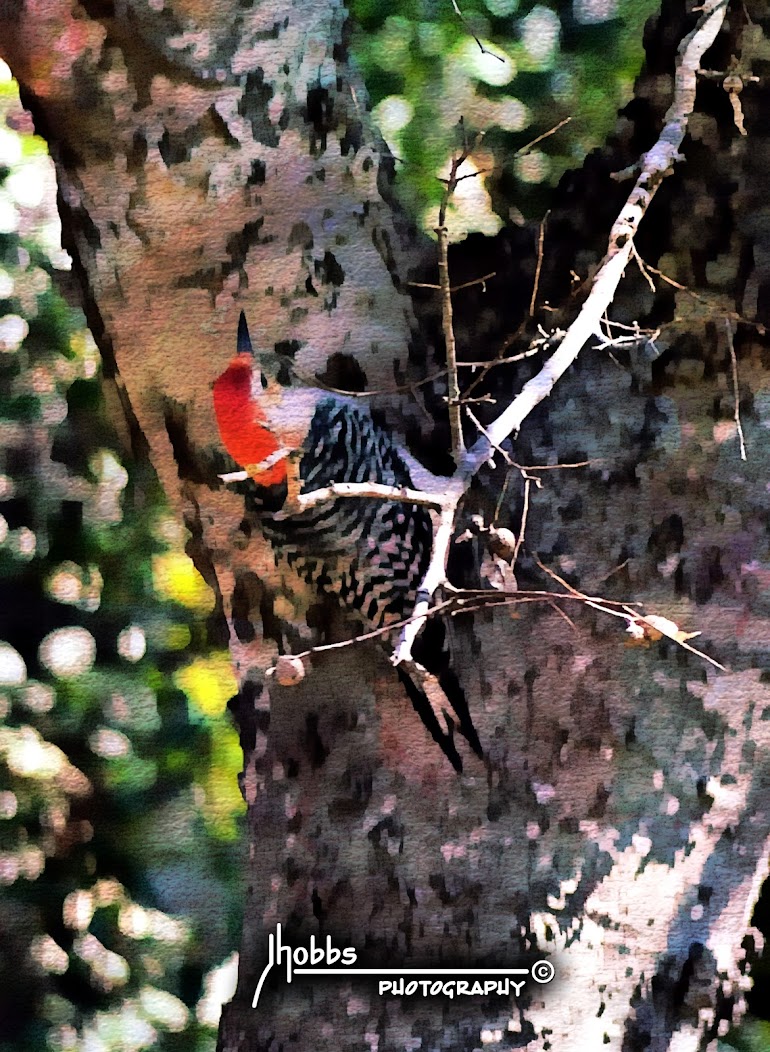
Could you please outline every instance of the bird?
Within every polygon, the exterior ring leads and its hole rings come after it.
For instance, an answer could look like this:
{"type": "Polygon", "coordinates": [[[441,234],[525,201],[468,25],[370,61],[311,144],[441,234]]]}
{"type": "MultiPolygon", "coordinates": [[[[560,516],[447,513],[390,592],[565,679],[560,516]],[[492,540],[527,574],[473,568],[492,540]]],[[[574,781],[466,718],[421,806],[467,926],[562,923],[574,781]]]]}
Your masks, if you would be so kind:
{"type": "MultiPolygon", "coordinates": [[[[249,333],[244,311],[239,318],[236,354],[213,384],[214,413],[223,447],[241,470],[220,477],[245,483],[246,502],[276,553],[318,594],[336,596],[344,609],[368,629],[378,629],[409,618],[432,553],[433,523],[427,507],[389,499],[336,498],[304,511],[292,511],[287,495],[292,489],[303,494],[341,482],[376,483],[400,488],[413,486],[409,471],[391,434],[375,420],[369,407],[360,400],[319,388],[286,387],[279,398],[267,394],[249,333]]],[[[414,657],[438,682],[458,721],[458,728],[479,756],[483,753],[459,682],[452,669],[444,623],[431,618],[415,642],[414,657]]],[[[462,771],[462,761],[454,741],[455,722],[446,714],[443,728],[423,689],[399,666],[398,675],[419,716],[454,768],[462,771]]]]}

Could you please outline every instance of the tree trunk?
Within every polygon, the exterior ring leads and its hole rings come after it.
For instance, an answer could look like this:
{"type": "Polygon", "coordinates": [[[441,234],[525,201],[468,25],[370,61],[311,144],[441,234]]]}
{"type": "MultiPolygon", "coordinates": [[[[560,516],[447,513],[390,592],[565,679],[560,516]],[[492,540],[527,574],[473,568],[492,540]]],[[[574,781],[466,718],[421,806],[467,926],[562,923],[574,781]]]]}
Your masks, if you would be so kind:
{"type": "MultiPolygon", "coordinates": [[[[386,169],[345,51],[343,7],[338,2],[158,4],[30,0],[0,20],[3,49],[56,163],[65,236],[83,280],[89,322],[125,393],[156,470],[191,531],[191,553],[216,591],[241,689],[237,709],[244,748],[243,787],[249,814],[249,866],[238,992],[222,1018],[222,1052],[264,1049],[460,1049],[484,1043],[533,1049],[701,1050],[725,1030],[746,985],[745,938],[767,864],[770,689],[761,673],[764,645],[733,646],[747,623],[762,634],[761,591],[730,592],[769,564],[759,481],[764,424],[754,427],[753,464],[742,465],[708,420],[714,385],[732,409],[732,391],[724,376],[723,302],[668,340],[673,379],[649,362],[623,371],[596,354],[576,368],[520,438],[517,462],[592,461],[588,473],[560,472],[532,502],[527,544],[585,590],[636,599],[703,634],[736,671],[720,674],[673,644],[626,649],[615,624],[586,609],[570,613],[575,629],[552,606],[484,609],[450,624],[453,656],[484,751],[457,776],[428,736],[379,649],[361,644],[318,656],[301,684],[283,688],[263,676],[281,650],[297,651],[318,640],[308,621],[333,639],[350,632],[273,554],[262,534],[243,532],[244,498],[217,480],[226,469],[213,414],[211,388],[233,354],[239,311],[246,310],[255,347],[290,356],[295,376],[387,390],[422,377],[410,351],[413,323],[390,207],[382,196],[386,169]],[[271,934],[280,922],[290,944],[353,946],[368,967],[525,967],[550,954],[557,977],[549,986],[529,981],[519,997],[380,997],[376,984],[350,978],[272,980],[250,1008],[271,934]],[[688,356],[688,333],[706,348],[688,356]]],[[[764,343],[755,328],[746,339],[742,383],[759,392],[764,343]]],[[[465,307],[478,346],[508,321],[503,306],[492,323],[465,307]]],[[[491,517],[504,477],[498,470],[472,500],[491,517]]],[[[413,405],[400,395],[386,399],[403,433],[415,431],[413,405]]],[[[624,299],[631,320],[656,306],[638,284],[624,299]]],[[[687,255],[684,216],[658,251],[687,255]]],[[[737,222],[722,254],[734,263],[748,243],[737,222]]],[[[567,281],[568,264],[547,255],[543,283],[567,281]]],[[[745,182],[748,161],[736,150],[723,150],[745,182]]],[[[763,284],[755,267],[734,296],[763,284]]],[[[522,504],[518,493],[505,507],[515,526],[522,504]]],[[[622,194],[601,174],[592,191],[622,194]]],[[[481,251],[505,256],[506,235],[481,251]]],[[[692,302],[677,292],[675,310],[692,302]]]]}

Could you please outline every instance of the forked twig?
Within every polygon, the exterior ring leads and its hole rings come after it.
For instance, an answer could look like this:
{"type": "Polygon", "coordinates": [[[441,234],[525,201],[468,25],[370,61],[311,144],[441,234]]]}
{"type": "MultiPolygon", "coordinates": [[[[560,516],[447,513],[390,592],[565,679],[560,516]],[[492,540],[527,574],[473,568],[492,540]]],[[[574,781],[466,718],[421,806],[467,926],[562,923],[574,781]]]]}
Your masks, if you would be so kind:
{"type": "Polygon", "coordinates": [[[589,597],[570,585],[554,571],[545,565],[536,554],[532,553],[536,563],[546,574],[567,589],[571,596],[581,599],[589,606],[599,611],[626,620],[629,632],[641,623],[672,640],[679,646],[724,672],[729,670],[705,652],[699,650],[690,644],[686,633],[682,633],[674,623],[656,615],[643,614],[633,609],[632,604],[622,604],[620,609],[613,609],[617,604],[611,604],[602,598],[589,597]]]}
{"type": "Polygon", "coordinates": [[[485,47],[479,38],[472,30],[468,21],[461,11],[456,0],[451,0],[454,11],[460,20],[466,28],[477,44],[482,54],[487,54],[501,62],[506,62],[505,58],[499,55],[485,47]]]}

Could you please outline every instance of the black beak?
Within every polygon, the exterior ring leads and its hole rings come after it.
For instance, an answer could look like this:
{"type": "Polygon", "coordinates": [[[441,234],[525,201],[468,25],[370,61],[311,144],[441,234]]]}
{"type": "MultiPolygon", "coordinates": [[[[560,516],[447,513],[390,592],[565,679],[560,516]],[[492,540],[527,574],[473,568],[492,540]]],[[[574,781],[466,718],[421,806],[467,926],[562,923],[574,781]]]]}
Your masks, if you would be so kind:
{"type": "Polygon", "coordinates": [[[237,354],[247,353],[253,356],[254,354],[247,323],[244,311],[241,311],[239,319],[237,341],[237,354]]]}

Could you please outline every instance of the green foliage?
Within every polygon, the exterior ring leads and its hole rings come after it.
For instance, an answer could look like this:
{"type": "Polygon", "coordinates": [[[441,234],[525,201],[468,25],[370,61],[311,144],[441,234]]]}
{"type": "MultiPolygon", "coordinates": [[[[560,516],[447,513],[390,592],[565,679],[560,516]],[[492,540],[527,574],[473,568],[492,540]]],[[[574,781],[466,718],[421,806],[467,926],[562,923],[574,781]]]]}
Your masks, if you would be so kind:
{"type": "Polygon", "coordinates": [[[741,1052],[766,1052],[770,1047],[770,1022],[760,1019],[748,1018],[741,1027],[731,1031],[724,1042],[718,1042],[718,1052],[732,1052],[733,1048],[741,1052]]]}
{"type": "Polygon", "coordinates": [[[452,237],[459,238],[473,229],[492,233],[506,220],[512,203],[523,215],[542,213],[545,187],[554,185],[566,169],[579,165],[588,152],[602,143],[614,124],[618,109],[630,99],[634,81],[643,61],[642,32],[645,20],[658,9],[658,0],[586,0],[550,5],[524,0],[472,0],[459,5],[463,18],[458,17],[450,0],[397,0],[385,6],[368,0],[351,0],[350,7],[355,25],[352,49],[365,77],[379,127],[398,160],[398,187],[403,200],[430,230],[434,226],[442,188],[436,176],[446,171],[451,154],[463,144],[457,125],[462,117],[468,142],[483,131],[484,137],[474,150],[465,170],[485,173],[460,185],[449,224],[452,237]],[[521,149],[567,117],[570,122],[527,152],[521,149]],[[489,53],[483,54],[474,34],[489,53]]]}
{"type": "Polygon", "coordinates": [[[147,1048],[212,1050],[219,1008],[233,971],[240,914],[238,833],[244,809],[236,783],[241,758],[236,735],[226,718],[225,704],[235,685],[226,655],[208,649],[205,621],[213,596],[182,551],[183,533],[163,504],[156,480],[122,451],[106,413],[97,352],[79,310],[71,308],[56,287],[64,256],[56,247],[52,194],[34,201],[29,187],[52,188],[50,164],[41,142],[29,134],[15,135],[8,126],[23,125],[24,115],[8,81],[0,83],[0,227],[0,621],[0,885],[4,898],[0,931],[0,1050],[19,1052],[88,1047],[93,1052],[147,1048]]]}

